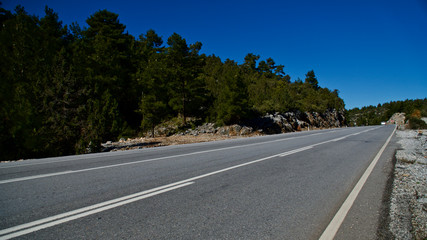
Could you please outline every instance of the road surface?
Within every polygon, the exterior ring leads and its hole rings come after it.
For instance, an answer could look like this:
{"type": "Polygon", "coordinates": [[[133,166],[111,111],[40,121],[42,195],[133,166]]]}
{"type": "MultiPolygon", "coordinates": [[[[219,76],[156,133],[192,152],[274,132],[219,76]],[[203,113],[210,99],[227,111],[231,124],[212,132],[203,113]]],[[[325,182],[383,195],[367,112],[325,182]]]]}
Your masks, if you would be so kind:
{"type": "MultiPolygon", "coordinates": [[[[42,159],[5,163],[0,164],[0,239],[16,238],[21,239],[319,239],[361,177],[393,132],[395,126],[372,126],[357,128],[348,128],[292,133],[167,147],[42,159]]],[[[377,186],[375,191],[382,192],[383,186],[377,186]]],[[[340,230],[337,236],[347,236],[340,230]]]]}

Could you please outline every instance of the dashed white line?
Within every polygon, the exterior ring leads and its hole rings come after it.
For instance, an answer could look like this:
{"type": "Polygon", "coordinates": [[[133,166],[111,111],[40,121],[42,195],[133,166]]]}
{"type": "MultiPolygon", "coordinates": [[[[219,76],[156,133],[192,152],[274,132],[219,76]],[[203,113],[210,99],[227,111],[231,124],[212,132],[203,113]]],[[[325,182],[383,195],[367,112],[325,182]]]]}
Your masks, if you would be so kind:
{"type": "MultiPolygon", "coordinates": [[[[18,165],[6,166],[1,166],[0,164],[0,169],[4,169],[22,167],[32,166],[39,165],[56,163],[60,163],[70,161],[82,160],[109,157],[114,156],[112,155],[106,155],[110,153],[93,153],[95,154],[78,155],[62,157],[58,157],[61,158],[66,158],[62,160],[51,161],[39,162],[35,162],[39,159],[31,160],[27,160],[28,163],[23,163],[18,165]]],[[[251,144],[236,146],[237,147],[244,147],[261,144],[266,144],[275,142],[280,141],[284,141],[292,139],[301,138],[305,137],[325,134],[335,132],[339,130],[331,130],[331,131],[315,133],[301,136],[292,137],[285,139],[281,139],[263,142],[251,144]]],[[[133,151],[123,151],[125,152],[120,152],[121,155],[131,155],[136,153],[133,151]]],[[[226,150],[235,147],[228,147],[226,148],[222,148],[214,150],[212,151],[217,151],[226,150]]],[[[158,148],[152,148],[149,150],[156,150],[160,148],[158,148]]],[[[177,147],[180,145],[176,145],[174,146],[168,146],[171,147],[177,147]]]]}
{"type": "MultiPolygon", "coordinates": [[[[43,229],[47,228],[70,221],[114,208],[121,206],[166,192],[170,191],[190,185],[194,183],[194,181],[234,169],[265,161],[273,158],[286,156],[307,150],[319,145],[335,141],[336,139],[330,140],[315,144],[300,148],[266,157],[241,164],[204,174],[180,181],[137,193],[111,200],[78,209],[46,218],[12,227],[6,229],[0,230],[0,240],[4,239],[8,239],[24,235],[43,229]]],[[[342,137],[338,139],[344,139],[342,137]]]]}
{"type": "Polygon", "coordinates": [[[0,230],[0,240],[4,239],[8,239],[20,236],[63,223],[83,217],[123,205],[146,198],[165,192],[169,191],[192,184],[196,180],[217,174],[234,169],[260,162],[280,156],[288,155],[309,149],[312,147],[306,147],[294,150],[283,153],[270,156],[252,161],[226,168],[187,179],[166,185],[152,189],[130,195],[93,205],[50,217],[31,222],[6,229],[0,230]]]}
{"type": "Polygon", "coordinates": [[[170,156],[156,158],[150,159],[131,162],[116,164],[104,166],[75,170],[66,171],[47,174],[29,176],[25,177],[9,179],[0,181],[0,184],[3,184],[17,182],[30,180],[55,176],[63,175],[82,172],[111,168],[129,165],[149,162],[162,160],[181,157],[207,153],[226,150],[246,147],[277,142],[293,140],[294,139],[306,137],[315,135],[319,135],[333,132],[334,131],[330,131],[323,133],[318,133],[307,135],[288,138],[269,141],[265,142],[248,144],[244,145],[235,146],[222,148],[209,150],[195,152],[170,156]]]}

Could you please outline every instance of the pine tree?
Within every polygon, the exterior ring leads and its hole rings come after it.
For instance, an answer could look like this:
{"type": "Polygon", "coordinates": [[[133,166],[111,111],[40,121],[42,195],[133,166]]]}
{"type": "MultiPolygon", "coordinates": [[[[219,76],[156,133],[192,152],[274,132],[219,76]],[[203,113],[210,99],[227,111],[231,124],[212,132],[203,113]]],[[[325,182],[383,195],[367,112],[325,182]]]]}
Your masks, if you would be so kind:
{"type": "Polygon", "coordinates": [[[307,72],[305,80],[305,83],[309,85],[316,90],[320,89],[319,88],[318,83],[318,81],[313,70],[312,70],[308,72],[307,72]]]}
{"type": "Polygon", "coordinates": [[[38,18],[27,13],[22,6],[17,6],[13,15],[6,13],[2,18],[2,25],[0,35],[0,51],[1,55],[0,66],[0,73],[2,77],[0,91],[0,101],[3,103],[0,105],[1,133],[1,148],[5,147],[2,151],[2,158],[10,159],[23,158],[33,156],[39,156],[38,145],[39,139],[36,133],[41,124],[41,120],[37,110],[37,83],[41,74],[39,70],[40,65],[43,55],[40,51],[41,47],[41,38],[38,29],[38,18]]]}
{"type": "Polygon", "coordinates": [[[203,81],[201,81],[197,78],[202,68],[201,69],[203,63],[199,55],[202,44],[198,42],[189,46],[187,45],[186,40],[179,35],[175,33],[169,37],[167,43],[169,46],[166,51],[167,51],[169,77],[168,79],[170,98],[169,104],[175,112],[176,111],[183,119],[183,125],[186,125],[186,120],[187,116],[195,116],[203,103],[199,101],[198,96],[203,96],[203,81]]]}
{"type": "Polygon", "coordinates": [[[237,64],[234,61],[228,60],[223,64],[218,62],[219,58],[214,58],[209,61],[215,65],[205,77],[209,89],[213,96],[213,106],[210,111],[212,117],[220,125],[233,123],[237,123],[247,117],[249,112],[248,110],[247,91],[243,81],[241,70],[237,64]]]}
{"type": "Polygon", "coordinates": [[[167,66],[166,58],[162,47],[163,41],[153,30],[149,30],[145,35],[140,35],[140,39],[137,43],[138,53],[138,64],[136,76],[138,84],[138,91],[141,93],[138,112],[142,115],[141,127],[143,131],[150,129],[153,137],[154,137],[154,127],[166,119],[169,114],[168,104],[169,100],[166,80],[168,76],[166,70],[167,66]]]}
{"type": "Polygon", "coordinates": [[[119,22],[118,15],[105,10],[101,10],[89,17],[86,21],[89,26],[86,30],[82,32],[83,37],[79,47],[83,49],[82,54],[87,56],[80,56],[87,59],[84,69],[85,75],[84,77],[92,98],[88,100],[88,109],[90,109],[87,119],[89,123],[106,124],[98,126],[93,125],[86,130],[91,132],[86,134],[93,137],[92,143],[97,144],[101,141],[109,140],[115,136],[117,136],[125,125],[126,120],[132,123],[138,104],[134,99],[137,99],[137,94],[134,90],[131,74],[134,70],[131,60],[131,47],[133,43],[133,37],[123,31],[127,28],[119,22]],[[109,105],[112,109],[106,110],[105,105],[109,105]],[[97,131],[100,129],[105,129],[111,131],[97,131]],[[100,102],[101,99],[106,102],[104,103],[100,102]]]}

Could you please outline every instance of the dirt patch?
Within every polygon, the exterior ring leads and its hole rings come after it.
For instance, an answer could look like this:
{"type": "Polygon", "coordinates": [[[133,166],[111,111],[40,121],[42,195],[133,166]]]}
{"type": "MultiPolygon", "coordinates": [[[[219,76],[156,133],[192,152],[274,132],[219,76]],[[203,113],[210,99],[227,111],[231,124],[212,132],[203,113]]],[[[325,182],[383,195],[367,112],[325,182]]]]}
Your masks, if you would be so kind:
{"type": "Polygon", "coordinates": [[[166,137],[166,136],[150,138],[139,138],[129,139],[125,141],[124,140],[117,142],[108,142],[104,144],[103,143],[104,151],[120,151],[145,148],[165,146],[206,142],[247,137],[259,136],[263,134],[259,133],[252,133],[245,136],[232,135],[226,136],[228,135],[209,134],[187,135],[174,135],[166,137]]]}

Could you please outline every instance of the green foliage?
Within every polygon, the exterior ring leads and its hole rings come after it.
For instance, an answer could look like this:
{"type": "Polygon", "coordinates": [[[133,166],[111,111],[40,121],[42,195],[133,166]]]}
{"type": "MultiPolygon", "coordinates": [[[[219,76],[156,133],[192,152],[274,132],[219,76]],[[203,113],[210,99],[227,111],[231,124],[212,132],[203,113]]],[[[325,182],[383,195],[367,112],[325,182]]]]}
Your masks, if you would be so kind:
{"type": "Polygon", "coordinates": [[[47,76],[40,87],[42,91],[40,92],[41,106],[39,112],[43,117],[43,123],[38,133],[43,139],[44,145],[39,146],[48,156],[61,155],[68,155],[76,153],[75,144],[79,139],[79,129],[81,121],[80,116],[83,110],[82,103],[86,101],[86,97],[83,90],[75,77],[74,72],[67,58],[67,51],[63,48],[54,59],[51,69],[48,71],[47,76]]]}
{"type": "MultiPolygon", "coordinates": [[[[394,113],[406,113],[407,118],[412,117],[412,119],[418,119],[421,117],[427,117],[427,98],[423,99],[419,99],[400,101],[394,101],[382,104],[378,104],[377,106],[369,106],[361,108],[362,109],[356,108],[347,111],[347,118],[350,125],[355,125],[359,126],[366,125],[378,125],[382,122],[388,121],[394,113]]],[[[414,121],[418,122],[417,120],[414,121]]]]}
{"type": "Polygon", "coordinates": [[[407,118],[407,119],[409,122],[409,128],[412,129],[427,129],[427,123],[424,121],[418,118],[414,117],[410,116],[412,117],[407,118]]]}
{"type": "MultiPolygon", "coordinates": [[[[41,18],[27,14],[22,6],[17,6],[14,13],[0,7],[0,73],[2,77],[0,87],[0,159],[12,159],[53,156],[99,151],[100,143],[141,132],[153,132],[154,126],[179,119],[181,127],[194,126],[194,122],[209,121],[223,125],[235,123],[267,113],[297,110],[322,112],[331,109],[344,110],[344,104],[337,91],[321,88],[313,71],[309,71],[304,82],[300,80],[291,83],[291,77],[285,73],[283,65],[277,65],[271,57],[260,61],[260,56],[249,53],[241,65],[231,60],[222,61],[219,57],[200,54],[202,42],[189,43],[176,32],[167,39],[165,47],[162,38],[153,30],[149,30],[137,39],[125,32],[126,26],[120,22],[117,14],[104,10],[97,11],[87,19],[88,28],[82,28],[77,24],[63,26],[57,14],[51,8],[45,7],[45,16],[41,18]]],[[[427,109],[417,108],[424,113],[427,109]]]]}
{"type": "Polygon", "coordinates": [[[202,58],[198,55],[202,45],[199,41],[191,45],[187,45],[186,40],[176,33],[169,37],[167,43],[170,46],[166,49],[167,61],[169,93],[171,97],[168,104],[172,109],[183,117],[183,124],[186,125],[186,118],[189,116],[199,115],[198,109],[200,110],[204,101],[204,82],[196,77],[201,73],[202,65],[202,58]]]}
{"type": "Polygon", "coordinates": [[[118,103],[107,89],[102,95],[100,99],[96,99],[92,98],[88,100],[88,110],[90,113],[87,119],[87,125],[85,129],[85,133],[83,137],[83,142],[93,146],[91,146],[90,152],[98,151],[100,147],[101,142],[107,139],[114,139],[118,135],[121,128],[121,121],[118,108],[118,103]]]}
{"type": "MultiPolygon", "coordinates": [[[[140,85],[142,85],[141,98],[139,105],[139,111],[142,115],[142,119],[141,126],[143,130],[150,129],[154,129],[154,126],[162,122],[166,117],[170,111],[167,105],[169,101],[168,95],[164,93],[168,91],[165,79],[167,78],[167,74],[164,70],[165,68],[165,64],[161,58],[157,58],[154,54],[144,70],[139,74],[140,80],[140,85]]],[[[154,132],[151,133],[154,135],[154,132]]]]}
{"type": "Polygon", "coordinates": [[[46,17],[40,20],[36,17],[28,15],[25,11],[23,7],[19,6],[15,9],[15,15],[7,11],[2,17],[2,25],[0,35],[0,50],[2,57],[0,61],[1,82],[0,91],[0,102],[2,103],[0,107],[1,131],[0,149],[2,157],[6,159],[15,158],[24,158],[41,156],[45,155],[42,148],[38,147],[39,142],[43,142],[42,136],[38,134],[39,130],[43,125],[43,117],[40,113],[40,93],[44,90],[40,88],[49,71],[59,45],[52,44],[56,42],[62,31],[54,32],[54,30],[62,29],[60,22],[54,22],[57,20],[51,12],[47,8],[47,13],[46,17]],[[47,18],[52,18],[48,22],[47,18]]]}
{"type": "Polygon", "coordinates": [[[312,87],[313,89],[317,90],[319,89],[318,82],[318,81],[313,70],[310,71],[306,74],[305,83],[312,87]]]}
{"type": "Polygon", "coordinates": [[[223,65],[218,57],[210,57],[210,64],[206,65],[204,78],[208,89],[211,94],[211,97],[213,101],[213,105],[210,111],[210,117],[220,125],[234,123],[238,122],[246,117],[248,113],[247,94],[246,88],[243,82],[241,70],[237,64],[233,61],[227,60],[223,65]]]}
{"type": "Polygon", "coordinates": [[[126,26],[119,22],[118,15],[105,10],[96,12],[86,20],[89,26],[83,33],[84,38],[82,43],[85,50],[85,54],[88,61],[85,63],[87,72],[86,77],[86,81],[92,85],[93,92],[98,98],[107,90],[115,97],[119,105],[119,109],[120,115],[130,123],[133,123],[134,110],[138,105],[135,100],[138,92],[132,91],[135,84],[132,80],[132,74],[135,70],[131,61],[132,51],[132,46],[134,41],[133,37],[124,32],[126,26]]]}

